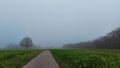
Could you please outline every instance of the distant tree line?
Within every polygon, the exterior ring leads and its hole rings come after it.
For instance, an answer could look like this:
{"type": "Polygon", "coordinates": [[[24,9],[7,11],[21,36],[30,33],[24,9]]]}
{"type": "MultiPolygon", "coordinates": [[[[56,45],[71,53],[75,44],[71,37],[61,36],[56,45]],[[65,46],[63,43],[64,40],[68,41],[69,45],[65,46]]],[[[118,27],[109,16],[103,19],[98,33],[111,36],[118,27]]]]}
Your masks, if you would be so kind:
{"type": "Polygon", "coordinates": [[[112,31],[104,36],[98,38],[92,41],[83,42],[72,44],[66,44],[62,47],[65,48],[85,48],[89,49],[93,48],[106,49],[120,49],[120,27],[118,27],[118,28],[112,31]]]}

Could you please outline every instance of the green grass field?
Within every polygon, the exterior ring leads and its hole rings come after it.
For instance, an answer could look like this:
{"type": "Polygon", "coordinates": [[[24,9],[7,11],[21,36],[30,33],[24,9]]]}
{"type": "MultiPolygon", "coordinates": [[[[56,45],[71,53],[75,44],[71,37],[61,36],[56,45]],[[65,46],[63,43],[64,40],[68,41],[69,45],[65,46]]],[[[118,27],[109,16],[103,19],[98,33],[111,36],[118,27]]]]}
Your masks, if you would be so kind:
{"type": "Polygon", "coordinates": [[[41,51],[39,50],[0,50],[0,68],[22,68],[22,66],[26,64],[28,62],[33,58],[38,55],[41,51]]]}
{"type": "Polygon", "coordinates": [[[79,50],[71,49],[72,50],[68,49],[64,50],[66,49],[60,49],[56,50],[58,49],[54,49],[50,51],[52,52],[52,53],[58,63],[61,68],[120,68],[120,50],[79,50]]]}
{"type": "MultiPolygon", "coordinates": [[[[73,49],[54,49],[50,50],[58,63],[61,68],[120,68],[120,50],[85,50],[81,49],[83,50],[73,49]]],[[[22,68],[23,64],[24,65],[28,62],[33,58],[38,55],[41,51],[39,50],[6,50],[6,51],[4,50],[0,50],[0,68],[22,68]]]]}

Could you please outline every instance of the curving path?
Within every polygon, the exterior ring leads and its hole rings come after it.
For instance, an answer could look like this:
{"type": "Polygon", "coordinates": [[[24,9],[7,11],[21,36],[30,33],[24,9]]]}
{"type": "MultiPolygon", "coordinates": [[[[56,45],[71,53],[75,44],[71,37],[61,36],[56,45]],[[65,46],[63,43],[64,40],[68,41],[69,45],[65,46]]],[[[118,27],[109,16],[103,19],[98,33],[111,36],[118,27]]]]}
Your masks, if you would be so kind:
{"type": "Polygon", "coordinates": [[[24,66],[22,67],[25,68],[59,68],[59,67],[55,60],[50,52],[51,51],[45,50],[47,51],[44,51],[41,53],[35,58],[29,62],[27,62],[29,63],[24,66]]]}

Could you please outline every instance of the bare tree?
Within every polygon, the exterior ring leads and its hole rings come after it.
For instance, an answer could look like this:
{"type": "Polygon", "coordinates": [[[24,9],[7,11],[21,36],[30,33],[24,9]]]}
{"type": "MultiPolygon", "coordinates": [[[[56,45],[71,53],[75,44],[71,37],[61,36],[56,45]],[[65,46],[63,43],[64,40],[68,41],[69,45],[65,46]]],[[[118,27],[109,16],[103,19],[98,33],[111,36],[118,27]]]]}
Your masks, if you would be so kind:
{"type": "Polygon", "coordinates": [[[24,37],[22,41],[20,41],[20,45],[21,47],[25,47],[26,49],[26,51],[29,47],[33,46],[33,43],[31,38],[27,37],[25,37],[25,39],[24,37]]]}

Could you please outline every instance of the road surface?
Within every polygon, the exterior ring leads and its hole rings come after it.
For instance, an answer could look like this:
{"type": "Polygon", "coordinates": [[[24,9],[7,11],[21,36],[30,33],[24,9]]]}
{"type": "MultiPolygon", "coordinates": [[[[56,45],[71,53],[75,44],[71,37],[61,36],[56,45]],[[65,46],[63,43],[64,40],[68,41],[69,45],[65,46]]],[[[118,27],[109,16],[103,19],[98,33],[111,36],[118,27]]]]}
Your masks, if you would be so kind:
{"type": "Polygon", "coordinates": [[[25,68],[59,68],[59,67],[55,60],[50,52],[51,51],[45,50],[47,51],[44,51],[41,53],[39,55],[29,62],[27,62],[29,63],[24,66],[22,67],[25,68]]]}

